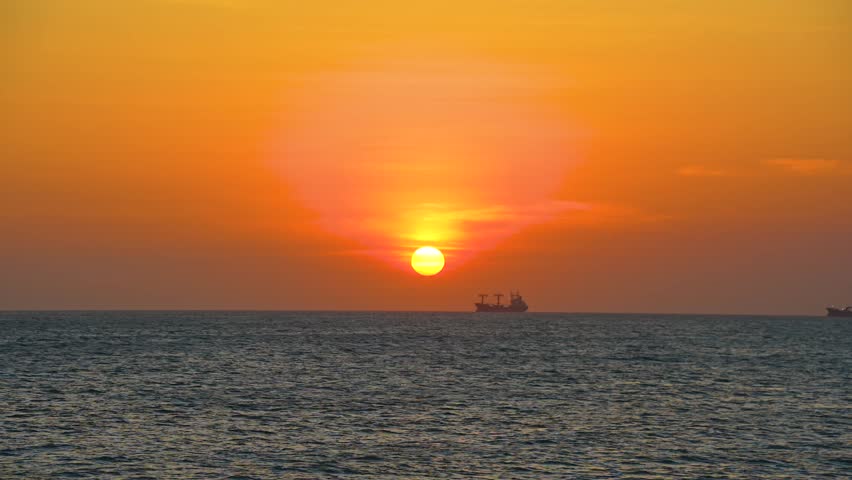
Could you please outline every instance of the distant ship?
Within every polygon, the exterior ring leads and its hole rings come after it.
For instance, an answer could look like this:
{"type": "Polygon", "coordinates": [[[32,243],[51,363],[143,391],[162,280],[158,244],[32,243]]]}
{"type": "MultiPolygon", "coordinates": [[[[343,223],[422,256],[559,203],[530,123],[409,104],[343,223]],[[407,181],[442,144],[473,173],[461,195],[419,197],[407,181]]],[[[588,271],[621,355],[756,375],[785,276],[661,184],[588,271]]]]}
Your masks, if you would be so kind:
{"type": "Polygon", "coordinates": [[[827,312],[827,316],[834,317],[852,317],[852,306],[847,306],[844,308],[828,307],[826,308],[827,312]]]}
{"type": "Polygon", "coordinates": [[[493,304],[485,302],[489,294],[480,294],[481,301],[479,303],[475,303],[476,308],[476,312],[524,312],[528,310],[528,306],[519,292],[510,293],[510,304],[506,305],[500,303],[500,299],[505,295],[499,293],[493,295],[497,298],[497,302],[493,304]]]}

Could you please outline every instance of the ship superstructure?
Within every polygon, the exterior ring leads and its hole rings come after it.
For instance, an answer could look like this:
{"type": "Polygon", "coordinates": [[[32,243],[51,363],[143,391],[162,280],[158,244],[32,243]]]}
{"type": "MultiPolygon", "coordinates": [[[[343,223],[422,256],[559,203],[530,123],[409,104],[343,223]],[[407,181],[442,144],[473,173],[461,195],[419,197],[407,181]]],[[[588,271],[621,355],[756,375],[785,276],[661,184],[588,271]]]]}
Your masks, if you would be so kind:
{"type": "Polygon", "coordinates": [[[528,310],[528,306],[519,292],[510,292],[510,304],[501,304],[501,298],[505,296],[504,294],[500,293],[493,294],[496,299],[496,303],[489,303],[485,300],[490,296],[487,294],[479,294],[480,302],[475,303],[476,308],[476,312],[524,312],[528,310]]]}

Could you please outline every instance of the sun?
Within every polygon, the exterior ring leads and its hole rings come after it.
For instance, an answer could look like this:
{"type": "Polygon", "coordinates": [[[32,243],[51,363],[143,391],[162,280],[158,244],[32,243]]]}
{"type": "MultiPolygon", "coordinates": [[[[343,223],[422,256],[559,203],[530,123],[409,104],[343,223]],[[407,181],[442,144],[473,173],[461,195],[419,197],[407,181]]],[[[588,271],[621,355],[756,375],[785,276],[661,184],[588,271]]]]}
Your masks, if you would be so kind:
{"type": "Polygon", "coordinates": [[[424,246],[416,250],[413,254],[411,260],[412,268],[421,275],[426,276],[432,276],[437,274],[443,270],[445,263],[444,256],[441,251],[436,248],[429,246],[424,246]]]}

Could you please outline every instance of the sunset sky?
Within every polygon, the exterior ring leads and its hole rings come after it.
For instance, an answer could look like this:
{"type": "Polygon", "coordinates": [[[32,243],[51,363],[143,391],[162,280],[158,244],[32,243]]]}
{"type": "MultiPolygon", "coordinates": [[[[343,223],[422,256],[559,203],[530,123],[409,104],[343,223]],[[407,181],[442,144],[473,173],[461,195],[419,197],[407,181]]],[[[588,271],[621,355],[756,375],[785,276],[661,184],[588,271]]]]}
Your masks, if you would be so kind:
{"type": "Polygon", "coordinates": [[[478,294],[520,289],[534,311],[676,312],[821,314],[824,305],[852,303],[852,3],[846,0],[634,1],[508,0],[470,1],[10,0],[0,6],[0,309],[149,308],[471,310],[478,294]],[[408,265],[412,251],[428,244],[446,254],[446,267],[438,276],[421,277],[408,265]]]}

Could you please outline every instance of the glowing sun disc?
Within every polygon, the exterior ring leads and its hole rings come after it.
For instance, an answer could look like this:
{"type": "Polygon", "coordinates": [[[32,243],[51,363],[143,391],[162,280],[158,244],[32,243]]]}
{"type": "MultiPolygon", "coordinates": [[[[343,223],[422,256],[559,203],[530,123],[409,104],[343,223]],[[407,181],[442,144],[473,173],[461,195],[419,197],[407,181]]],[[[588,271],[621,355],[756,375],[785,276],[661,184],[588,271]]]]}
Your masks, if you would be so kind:
{"type": "Polygon", "coordinates": [[[412,254],[411,263],[412,268],[419,274],[425,276],[432,276],[442,271],[445,264],[445,260],[441,251],[436,248],[429,246],[425,246],[418,249],[412,254]]]}

